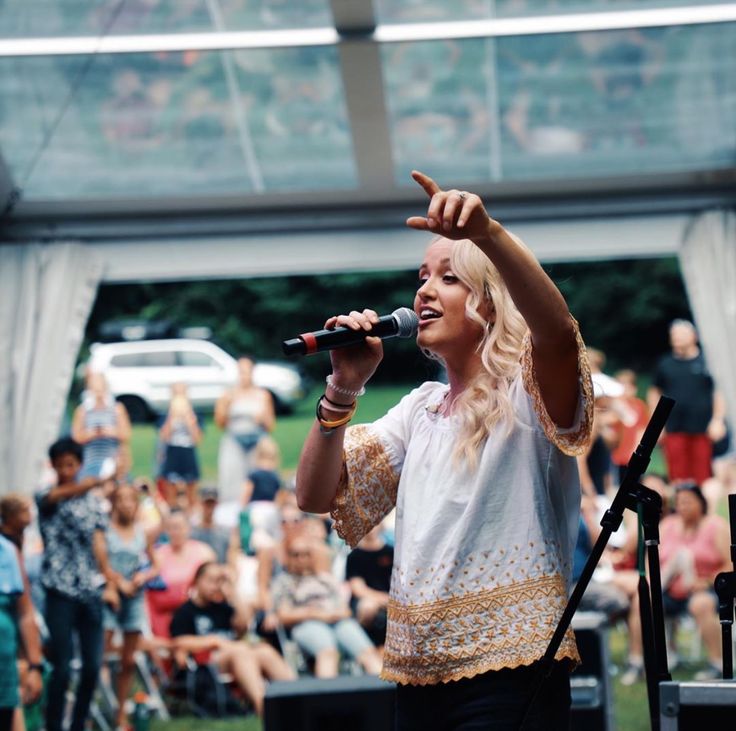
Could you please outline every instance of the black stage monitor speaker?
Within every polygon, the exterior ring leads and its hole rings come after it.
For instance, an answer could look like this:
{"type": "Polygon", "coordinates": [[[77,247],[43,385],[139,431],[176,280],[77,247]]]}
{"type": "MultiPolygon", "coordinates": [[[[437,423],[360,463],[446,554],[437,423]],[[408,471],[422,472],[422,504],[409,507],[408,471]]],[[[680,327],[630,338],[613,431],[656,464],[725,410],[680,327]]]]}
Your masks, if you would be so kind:
{"type": "Polygon", "coordinates": [[[393,729],[394,721],[395,685],[371,676],[344,676],[327,680],[305,678],[294,681],[280,681],[269,684],[266,692],[264,714],[264,731],[378,731],[393,729]]]}
{"type": "Polygon", "coordinates": [[[600,613],[578,611],[573,618],[572,623],[581,659],[581,663],[571,677],[572,714],[571,719],[571,731],[608,731],[613,728],[613,698],[609,673],[608,628],[606,616],[600,613]]]}
{"type": "Polygon", "coordinates": [[[736,682],[732,680],[722,680],[703,682],[665,682],[660,684],[660,731],[701,731],[707,730],[719,731],[736,728],[736,682]]]}

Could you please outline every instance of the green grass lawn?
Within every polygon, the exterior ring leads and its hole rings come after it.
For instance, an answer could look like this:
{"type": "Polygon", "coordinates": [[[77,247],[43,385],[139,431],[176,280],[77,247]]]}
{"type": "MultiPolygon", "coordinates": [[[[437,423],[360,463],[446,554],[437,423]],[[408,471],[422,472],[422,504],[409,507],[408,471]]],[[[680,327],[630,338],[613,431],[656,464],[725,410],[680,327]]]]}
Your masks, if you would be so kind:
{"type": "MultiPolygon", "coordinates": [[[[315,402],[322,392],[322,388],[317,388],[300,404],[293,414],[279,417],[273,435],[280,447],[282,455],[282,467],[285,473],[295,470],[303,442],[314,420],[315,402]]],[[[369,422],[386,413],[389,408],[394,405],[410,390],[410,386],[371,386],[360,400],[354,423],[369,422]]],[[[154,425],[146,424],[136,424],[133,428],[131,444],[133,459],[133,473],[135,477],[153,475],[156,444],[156,429],[154,425]]],[[[198,449],[203,480],[212,482],[216,481],[218,447],[221,431],[210,418],[205,420],[202,440],[198,449]]]]}
{"type": "MultiPolygon", "coordinates": [[[[292,414],[279,417],[273,435],[280,447],[282,456],[282,470],[287,474],[295,469],[303,442],[313,422],[315,402],[323,390],[319,387],[314,389],[292,414]]],[[[410,390],[411,386],[400,385],[396,386],[370,386],[365,395],[359,399],[359,404],[354,423],[370,422],[383,415],[410,390]]],[[[156,428],[149,424],[138,424],[133,427],[131,444],[133,459],[133,473],[136,477],[153,475],[156,443],[156,428]]],[[[217,473],[217,454],[221,431],[209,417],[204,423],[203,439],[198,448],[203,481],[215,482],[217,473]]],[[[658,447],[652,455],[651,471],[664,472],[664,464],[658,447]]]]}

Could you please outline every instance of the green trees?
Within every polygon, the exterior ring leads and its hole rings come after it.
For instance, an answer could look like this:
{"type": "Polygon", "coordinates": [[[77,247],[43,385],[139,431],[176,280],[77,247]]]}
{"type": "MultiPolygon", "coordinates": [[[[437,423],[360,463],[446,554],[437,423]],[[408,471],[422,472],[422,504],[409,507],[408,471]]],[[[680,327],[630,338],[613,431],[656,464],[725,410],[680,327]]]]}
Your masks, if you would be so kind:
{"type": "MultiPolygon", "coordinates": [[[[147,320],[168,320],[178,326],[206,326],[212,329],[213,339],[234,355],[246,352],[261,358],[281,358],[281,341],[300,332],[317,329],[329,315],[369,306],[383,315],[400,306],[412,306],[417,274],[413,272],[369,272],[177,283],[102,286],[87,328],[87,343],[95,341],[100,323],[120,318],[139,318],[147,320]]],[[[676,259],[671,259],[569,263],[549,265],[547,271],[560,288],[580,325],[586,342],[606,352],[610,369],[627,366],[646,372],[667,347],[667,325],[673,318],[691,315],[676,259]]],[[[383,381],[418,382],[432,376],[437,367],[422,356],[412,342],[396,341],[386,346],[386,357],[376,378],[383,381]]],[[[328,369],[326,355],[301,359],[305,369],[317,378],[328,369]]]]}

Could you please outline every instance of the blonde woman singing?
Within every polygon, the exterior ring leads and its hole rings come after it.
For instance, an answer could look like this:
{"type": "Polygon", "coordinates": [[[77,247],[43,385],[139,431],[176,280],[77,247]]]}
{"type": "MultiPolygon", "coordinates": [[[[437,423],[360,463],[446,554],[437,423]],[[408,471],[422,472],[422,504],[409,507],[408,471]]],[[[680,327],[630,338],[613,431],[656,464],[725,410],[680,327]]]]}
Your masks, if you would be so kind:
{"type": "MultiPolygon", "coordinates": [[[[431,198],[426,215],[408,218],[407,226],[436,234],[421,264],[414,308],[420,319],[417,346],[446,365],[449,384],[425,382],[375,423],[348,427],[357,400],[382,358],[382,341],[368,336],[361,345],[331,351],[333,371],[302,452],[297,475],[297,495],[302,510],[332,513],[339,533],[353,546],[393,508],[397,508],[395,553],[382,677],[398,683],[396,730],[518,729],[527,704],[536,662],[541,659],[566,603],[578,523],[580,491],[575,456],[585,450],[591,429],[592,389],[584,344],[563,298],[529,250],[487,213],[478,195],[455,190],[443,191],[432,179],[416,171],[412,176],[431,198]]],[[[555,670],[536,703],[526,729],[565,729],[570,719],[569,670],[579,658],[570,633],[560,647],[555,670]]],[[[329,318],[325,326],[370,330],[378,315],[370,309],[329,318]]]]}

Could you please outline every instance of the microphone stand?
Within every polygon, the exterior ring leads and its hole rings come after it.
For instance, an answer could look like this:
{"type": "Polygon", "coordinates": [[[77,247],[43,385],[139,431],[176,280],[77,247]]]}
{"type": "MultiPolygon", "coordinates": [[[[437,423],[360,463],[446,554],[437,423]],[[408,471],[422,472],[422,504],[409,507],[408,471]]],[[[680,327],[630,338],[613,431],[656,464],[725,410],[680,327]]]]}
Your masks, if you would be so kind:
{"type": "Polygon", "coordinates": [[[659,731],[659,703],[658,686],[661,681],[672,680],[667,667],[666,644],[658,547],[659,541],[658,525],[662,505],[660,495],[638,483],[648,466],[653,450],[675,403],[673,399],[661,396],[638,446],[630,458],[626,472],[613,502],[601,520],[602,529],[557,626],[539,666],[527,708],[518,731],[523,731],[534,703],[545,681],[551,674],[557,652],[610,537],[620,526],[625,508],[641,514],[651,585],[651,593],[645,576],[641,576],[639,582],[640,610],[650,717],[652,731],[659,731]]]}
{"type": "Polygon", "coordinates": [[[719,616],[722,634],[722,679],[733,679],[733,658],[732,627],[734,619],[734,602],[736,598],[736,495],[728,495],[731,541],[730,551],[734,571],[718,573],[713,584],[719,600],[719,616]]]}

